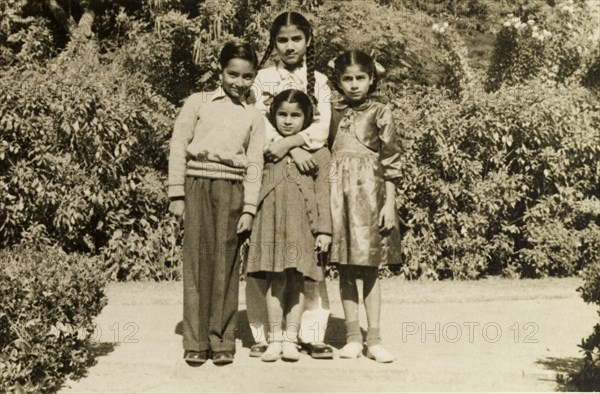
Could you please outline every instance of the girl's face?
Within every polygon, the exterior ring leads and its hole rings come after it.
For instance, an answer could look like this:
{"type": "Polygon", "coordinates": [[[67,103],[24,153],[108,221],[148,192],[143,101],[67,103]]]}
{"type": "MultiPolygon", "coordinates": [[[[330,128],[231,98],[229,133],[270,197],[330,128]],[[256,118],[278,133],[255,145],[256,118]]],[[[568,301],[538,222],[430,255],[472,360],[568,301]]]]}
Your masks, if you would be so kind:
{"type": "Polygon", "coordinates": [[[352,102],[359,102],[365,99],[368,94],[369,89],[373,82],[373,78],[358,65],[349,65],[341,75],[339,80],[340,86],[348,100],[352,102]]]}
{"type": "Polygon", "coordinates": [[[304,32],[295,25],[288,25],[286,26],[282,26],[275,37],[275,48],[282,62],[289,68],[294,68],[300,66],[306,53],[307,49],[310,44],[311,40],[305,36],[304,32]]]}
{"type": "Polygon", "coordinates": [[[242,100],[252,85],[256,74],[255,68],[251,62],[247,60],[238,58],[232,58],[228,63],[226,67],[221,71],[220,78],[222,86],[227,95],[235,101],[238,102],[242,100]]]}
{"type": "Polygon", "coordinates": [[[283,101],[275,113],[276,127],[280,134],[285,137],[293,135],[301,131],[304,124],[305,116],[301,108],[298,103],[290,103],[286,101],[283,101]]]}

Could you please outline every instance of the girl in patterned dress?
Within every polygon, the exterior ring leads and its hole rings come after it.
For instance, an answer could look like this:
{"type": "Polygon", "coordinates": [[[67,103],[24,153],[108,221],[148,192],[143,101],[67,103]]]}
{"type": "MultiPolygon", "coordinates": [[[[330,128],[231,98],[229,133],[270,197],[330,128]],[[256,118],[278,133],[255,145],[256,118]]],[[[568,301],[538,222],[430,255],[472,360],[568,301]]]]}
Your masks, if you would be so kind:
{"type": "Polygon", "coordinates": [[[394,179],[400,176],[400,159],[391,109],[369,96],[376,89],[377,75],[374,59],[363,52],[355,50],[346,52],[334,61],[334,82],[344,99],[333,106],[330,140],[333,141],[332,154],[336,170],[336,182],[331,182],[331,210],[333,229],[333,236],[331,262],[338,264],[340,279],[340,291],[346,322],[347,342],[340,352],[340,358],[358,358],[363,352],[363,341],[359,325],[357,280],[362,278],[364,302],[368,320],[367,343],[367,356],[379,362],[392,362],[395,358],[381,345],[380,330],[381,292],[378,277],[378,269],[383,260],[383,245],[388,244],[387,262],[398,262],[399,236],[396,214],[394,179]]]}

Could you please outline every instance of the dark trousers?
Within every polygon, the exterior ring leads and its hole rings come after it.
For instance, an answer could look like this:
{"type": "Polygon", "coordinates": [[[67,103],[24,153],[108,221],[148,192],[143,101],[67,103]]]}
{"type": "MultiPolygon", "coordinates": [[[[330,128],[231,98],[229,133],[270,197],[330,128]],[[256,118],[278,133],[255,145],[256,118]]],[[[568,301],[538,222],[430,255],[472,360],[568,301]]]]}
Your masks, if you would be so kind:
{"type": "Polygon", "coordinates": [[[185,230],[183,244],[183,286],[184,290],[183,333],[183,347],[187,350],[199,351],[206,350],[235,352],[235,334],[237,322],[239,279],[239,248],[236,230],[243,206],[243,186],[241,181],[218,180],[192,177],[187,176],[185,183],[185,230]]]}

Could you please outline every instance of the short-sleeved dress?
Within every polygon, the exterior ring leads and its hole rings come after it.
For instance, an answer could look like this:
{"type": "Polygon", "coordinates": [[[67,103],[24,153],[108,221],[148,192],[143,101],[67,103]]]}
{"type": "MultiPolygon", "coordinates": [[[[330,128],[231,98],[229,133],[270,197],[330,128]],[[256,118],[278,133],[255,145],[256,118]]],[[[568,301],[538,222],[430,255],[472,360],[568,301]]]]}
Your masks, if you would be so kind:
{"type": "Polygon", "coordinates": [[[330,154],[328,148],[322,148],[313,154],[313,159],[318,165],[318,171],[312,175],[301,175],[292,159],[287,156],[278,163],[267,163],[264,168],[257,215],[254,221],[246,261],[246,269],[247,273],[258,272],[281,272],[289,268],[295,268],[304,275],[316,281],[324,280],[323,267],[318,266],[315,248],[315,239],[318,234],[331,234],[331,219],[329,201],[329,182],[328,177],[332,167],[330,154]]]}
{"type": "Polygon", "coordinates": [[[400,237],[398,227],[385,236],[380,233],[378,219],[385,200],[384,180],[392,180],[400,175],[400,156],[391,110],[383,104],[369,99],[364,103],[354,107],[343,104],[335,104],[331,131],[333,140],[332,156],[336,171],[336,179],[331,182],[331,209],[333,233],[331,256],[330,261],[334,263],[376,267],[382,264],[400,264],[400,237]]]}

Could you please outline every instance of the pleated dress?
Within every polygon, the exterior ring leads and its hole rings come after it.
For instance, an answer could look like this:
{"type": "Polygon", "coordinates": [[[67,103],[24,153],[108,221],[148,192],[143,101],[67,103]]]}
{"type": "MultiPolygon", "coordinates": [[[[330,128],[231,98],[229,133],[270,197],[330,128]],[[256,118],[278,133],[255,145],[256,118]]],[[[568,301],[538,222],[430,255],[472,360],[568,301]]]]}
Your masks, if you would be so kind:
{"type": "Polygon", "coordinates": [[[305,276],[317,281],[322,281],[324,277],[323,267],[319,266],[315,246],[316,236],[320,233],[331,234],[331,218],[329,210],[329,184],[326,179],[331,168],[331,155],[326,147],[313,154],[313,159],[318,163],[319,169],[316,175],[304,175],[299,173],[294,162],[287,157],[277,163],[266,163],[264,170],[258,209],[251,233],[246,265],[246,272],[282,272],[293,267],[305,276]]]}

